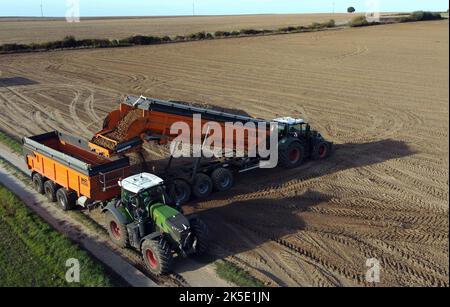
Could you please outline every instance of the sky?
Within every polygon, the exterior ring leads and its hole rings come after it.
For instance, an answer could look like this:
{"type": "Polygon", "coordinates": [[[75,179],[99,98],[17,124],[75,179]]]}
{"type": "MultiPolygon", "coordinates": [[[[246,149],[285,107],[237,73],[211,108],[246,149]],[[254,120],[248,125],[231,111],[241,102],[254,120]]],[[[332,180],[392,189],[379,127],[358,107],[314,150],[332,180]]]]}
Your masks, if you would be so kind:
{"type": "MultiPolygon", "coordinates": [[[[74,3],[79,3],[80,17],[103,16],[154,16],[193,15],[193,11],[197,15],[232,15],[236,14],[289,13],[311,13],[346,12],[348,6],[354,6],[357,11],[363,12],[368,11],[373,12],[377,11],[384,12],[407,12],[417,10],[444,11],[448,10],[448,0],[333,0],[202,0],[42,0],[44,17],[63,17],[67,15],[68,10],[75,8],[74,3]]],[[[0,0],[0,16],[41,16],[41,0],[0,0]]]]}

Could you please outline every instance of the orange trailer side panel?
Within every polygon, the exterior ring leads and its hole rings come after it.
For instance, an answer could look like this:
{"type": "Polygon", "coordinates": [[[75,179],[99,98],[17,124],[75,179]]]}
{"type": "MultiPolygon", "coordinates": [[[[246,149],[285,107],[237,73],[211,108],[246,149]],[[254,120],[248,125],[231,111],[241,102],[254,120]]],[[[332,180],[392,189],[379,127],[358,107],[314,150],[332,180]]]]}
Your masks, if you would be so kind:
{"type": "MultiPolygon", "coordinates": [[[[100,175],[90,177],[74,170],[56,161],[34,151],[34,156],[30,155],[27,156],[27,162],[29,169],[40,174],[46,178],[51,180],[63,187],[74,191],[77,193],[78,197],[85,196],[92,200],[101,201],[112,199],[120,194],[120,187],[116,187],[105,189],[101,182],[100,175]]],[[[128,176],[128,170],[122,170],[124,175],[128,176]]]]}

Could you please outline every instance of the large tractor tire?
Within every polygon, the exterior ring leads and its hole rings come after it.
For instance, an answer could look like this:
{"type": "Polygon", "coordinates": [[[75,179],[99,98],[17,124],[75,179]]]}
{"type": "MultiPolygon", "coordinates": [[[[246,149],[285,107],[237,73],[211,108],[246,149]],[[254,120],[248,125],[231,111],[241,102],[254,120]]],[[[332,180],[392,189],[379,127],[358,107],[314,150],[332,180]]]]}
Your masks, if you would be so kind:
{"type": "Polygon", "coordinates": [[[56,198],[57,202],[64,211],[68,211],[74,209],[76,204],[76,195],[75,193],[64,188],[59,188],[56,193],[56,198]]]}
{"type": "Polygon", "coordinates": [[[46,180],[44,184],[44,192],[47,199],[51,202],[56,202],[57,200],[56,194],[58,189],[58,188],[57,184],[50,180],[46,180]]]}
{"type": "Polygon", "coordinates": [[[296,141],[292,141],[291,143],[287,145],[285,149],[280,151],[279,156],[279,163],[282,167],[290,169],[290,168],[294,168],[299,166],[303,163],[305,156],[305,150],[303,146],[298,142],[296,141]]]}
{"type": "Polygon", "coordinates": [[[206,252],[208,248],[208,235],[209,233],[207,225],[200,219],[196,217],[190,220],[190,226],[195,238],[193,244],[194,253],[196,256],[200,256],[206,252]]]}
{"type": "Polygon", "coordinates": [[[329,156],[330,154],[331,148],[329,144],[329,143],[323,141],[318,143],[314,146],[312,154],[312,158],[315,160],[323,159],[329,156]]]}
{"type": "Polygon", "coordinates": [[[32,180],[33,186],[36,192],[40,194],[44,194],[44,178],[38,173],[34,173],[32,176],[32,180]]]}
{"type": "Polygon", "coordinates": [[[116,245],[122,248],[124,248],[128,246],[129,242],[128,232],[126,226],[118,221],[111,212],[107,211],[105,215],[105,222],[107,229],[109,235],[112,242],[116,245]]]}
{"type": "Polygon", "coordinates": [[[190,199],[191,195],[191,188],[189,184],[184,180],[180,179],[176,179],[173,184],[172,195],[171,195],[175,202],[176,203],[183,204],[187,203],[190,199]]]}
{"type": "Polygon", "coordinates": [[[226,191],[232,188],[234,181],[233,173],[229,170],[225,168],[218,168],[212,172],[211,177],[215,191],[226,191]]]}
{"type": "Polygon", "coordinates": [[[213,187],[213,183],[210,177],[205,174],[202,173],[198,173],[200,174],[197,174],[194,180],[194,182],[192,186],[192,192],[194,196],[200,199],[202,199],[207,197],[212,193],[213,187]]]}
{"type": "Polygon", "coordinates": [[[170,272],[172,263],[172,255],[171,250],[169,244],[162,238],[158,240],[145,240],[142,244],[141,250],[144,262],[149,271],[153,274],[158,276],[166,274],[170,272]]]}

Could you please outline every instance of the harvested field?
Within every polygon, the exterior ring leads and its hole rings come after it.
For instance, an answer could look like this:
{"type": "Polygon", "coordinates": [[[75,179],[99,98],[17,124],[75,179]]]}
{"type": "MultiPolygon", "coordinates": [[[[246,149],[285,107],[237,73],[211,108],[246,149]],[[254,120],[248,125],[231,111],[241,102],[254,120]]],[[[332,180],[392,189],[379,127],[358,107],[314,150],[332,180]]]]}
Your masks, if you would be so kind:
{"type": "Polygon", "coordinates": [[[293,14],[289,15],[258,15],[224,16],[173,17],[101,18],[92,18],[84,19],[79,23],[67,23],[65,19],[46,19],[42,20],[34,18],[0,18],[0,44],[11,43],[35,43],[61,39],[68,35],[73,35],[79,38],[98,38],[119,39],[134,35],[151,35],[162,36],[167,35],[171,36],[182,35],[203,31],[213,32],[218,31],[229,31],[245,29],[276,29],[288,26],[308,25],[314,22],[324,22],[333,18],[338,24],[347,22],[355,15],[345,14],[293,14]]]}
{"type": "MultiPolygon", "coordinates": [[[[194,202],[185,210],[198,212],[210,227],[214,239],[212,254],[242,266],[271,286],[319,285],[370,285],[365,281],[366,259],[374,257],[381,263],[381,285],[409,286],[428,285],[449,285],[449,220],[448,216],[449,138],[449,28],[448,21],[439,21],[391,25],[323,32],[210,41],[119,49],[52,52],[38,54],[0,55],[0,128],[8,132],[20,136],[57,129],[90,138],[100,127],[105,115],[117,107],[118,97],[124,94],[143,95],[241,109],[256,117],[271,118],[286,115],[304,117],[327,138],[336,143],[336,153],[323,163],[310,162],[294,170],[260,170],[240,176],[231,192],[215,194],[209,201],[194,202]],[[20,84],[2,83],[17,77],[23,78],[20,84]]],[[[158,159],[164,150],[152,147],[147,155],[158,159]]]]}

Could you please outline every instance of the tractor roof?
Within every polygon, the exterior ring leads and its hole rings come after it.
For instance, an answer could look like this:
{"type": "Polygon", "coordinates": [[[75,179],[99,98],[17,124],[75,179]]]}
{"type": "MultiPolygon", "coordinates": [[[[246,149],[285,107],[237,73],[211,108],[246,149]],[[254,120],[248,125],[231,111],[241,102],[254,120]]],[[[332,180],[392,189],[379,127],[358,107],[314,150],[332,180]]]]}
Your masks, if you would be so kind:
{"type": "Polygon", "coordinates": [[[290,117],[281,117],[283,118],[278,118],[274,119],[274,121],[279,123],[291,125],[298,124],[303,124],[306,122],[302,119],[297,119],[290,117]]]}
{"type": "Polygon", "coordinates": [[[137,175],[131,176],[126,178],[121,181],[121,185],[124,189],[133,193],[137,193],[143,190],[157,186],[163,183],[163,179],[162,179],[155,175],[147,173],[142,173],[137,175]]]}

